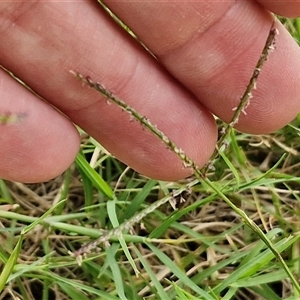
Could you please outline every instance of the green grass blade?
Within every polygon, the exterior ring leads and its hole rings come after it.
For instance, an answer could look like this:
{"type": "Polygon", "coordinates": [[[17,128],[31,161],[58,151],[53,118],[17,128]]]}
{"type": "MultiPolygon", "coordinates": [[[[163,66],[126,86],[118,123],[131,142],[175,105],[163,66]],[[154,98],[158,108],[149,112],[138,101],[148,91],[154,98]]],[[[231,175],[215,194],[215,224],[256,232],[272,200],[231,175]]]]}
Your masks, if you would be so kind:
{"type": "Polygon", "coordinates": [[[75,287],[58,281],[57,283],[64,292],[70,297],[69,299],[87,300],[91,299],[87,297],[75,287]]]}
{"type": "Polygon", "coordinates": [[[110,187],[103,179],[88,163],[84,157],[83,154],[79,153],[78,154],[76,158],[76,164],[80,170],[86,174],[86,175],[91,181],[95,187],[96,188],[106,196],[110,199],[114,199],[114,195],[112,190],[110,187]]]}
{"type": "Polygon", "coordinates": [[[122,222],[129,219],[130,218],[139,210],[141,206],[144,202],[146,198],[149,194],[157,182],[156,180],[148,180],[139,193],[132,199],[130,203],[126,208],[123,215],[119,218],[120,222],[122,222]]]}
{"type": "Polygon", "coordinates": [[[147,243],[148,246],[157,257],[162,261],[164,265],[170,269],[174,275],[178,277],[182,282],[184,284],[197,293],[206,300],[215,300],[207,292],[202,289],[191,280],[170,258],[156,247],[149,243],[147,243]]]}
{"type": "Polygon", "coordinates": [[[107,261],[109,265],[113,275],[114,282],[116,289],[116,291],[121,300],[127,300],[127,298],[125,295],[123,280],[121,271],[120,270],[119,266],[116,260],[113,252],[108,248],[106,252],[107,257],[107,261]]]}
{"type": "Polygon", "coordinates": [[[3,290],[3,288],[4,288],[9,277],[12,273],[20,253],[22,247],[23,237],[22,235],[21,235],[9,258],[6,263],[1,273],[0,278],[0,294],[3,290]]]}
{"type": "Polygon", "coordinates": [[[285,271],[281,269],[277,271],[273,271],[267,274],[260,275],[253,277],[247,277],[246,279],[242,279],[235,282],[231,284],[231,286],[240,288],[243,287],[249,287],[258,286],[262,284],[266,284],[284,280],[285,279],[287,278],[287,275],[285,271]]]}
{"type": "MultiPolygon", "coordinates": [[[[120,232],[119,236],[118,234],[119,241],[124,252],[129,262],[134,270],[136,274],[136,275],[140,273],[139,272],[129,251],[126,243],[122,232],[120,232]]],[[[117,218],[116,210],[115,203],[116,205],[116,200],[115,200],[107,202],[107,207],[108,215],[110,219],[110,220],[114,227],[115,228],[119,226],[119,222],[117,218]]]]}
{"type": "Polygon", "coordinates": [[[84,191],[85,209],[87,213],[91,213],[93,210],[94,209],[90,206],[93,204],[94,195],[93,190],[93,186],[92,182],[88,176],[87,176],[85,171],[81,168],[80,167],[78,168],[81,176],[82,182],[83,187],[84,191]]]}
{"type": "Polygon", "coordinates": [[[57,284],[61,284],[61,283],[65,284],[82,291],[87,292],[91,294],[96,296],[103,297],[102,299],[109,300],[120,300],[119,298],[114,296],[109,293],[82,283],[76,280],[62,277],[52,272],[44,271],[44,273],[48,276],[53,279],[53,283],[57,284]]]}
{"type": "Polygon", "coordinates": [[[66,200],[62,200],[55,205],[53,206],[40,217],[37,219],[32,223],[23,228],[22,232],[20,233],[24,235],[34,228],[36,226],[39,224],[41,224],[56,208],[61,205],[67,200],[65,199],[66,200]]]}
{"type": "Polygon", "coordinates": [[[145,270],[150,278],[149,284],[151,284],[152,283],[155,288],[157,292],[157,296],[159,296],[158,300],[159,299],[168,299],[168,296],[163,287],[157,278],[156,274],[154,273],[152,269],[149,265],[147,261],[141,253],[135,246],[134,248],[135,252],[137,255],[141,264],[142,264],[145,270]]]}
{"type": "Polygon", "coordinates": [[[237,189],[240,184],[240,177],[238,172],[231,161],[226,156],[223,152],[220,152],[220,155],[227,165],[231,171],[234,176],[236,180],[237,189]]]}
{"type": "Polygon", "coordinates": [[[52,207],[39,218],[37,219],[29,225],[28,225],[22,229],[20,237],[9,258],[6,263],[4,268],[0,276],[0,293],[1,293],[9,277],[12,273],[20,253],[22,246],[24,235],[34,228],[34,227],[43,222],[43,220],[53,212],[58,206],[62,205],[65,201],[66,200],[63,200],[58,203],[52,207]]]}
{"type": "Polygon", "coordinates": [[[11,204],[13,203],[13,199],[12,198],[5,182],[3,179],[0,179],[0,194],[5,201],[11,204]]]}
{"type": "MultiPolygon", "coordinates": [[[[248,278],[257,272],[259,272],[263,266],[267,265],[275,256],[271,249],[268,248],[261,253],[252,261],[248,262],[239,268],[238,268],[217,286],[212,290],[217,294],[221,293],[225,289],[229,286],[234,284],[238,280],[244,278],[248,278]]],[[[284,239],[280,241],[274,245],[275,248],[279,253],[290,247],[299,237],[290,238],[284,239]]]]}
{"type": "MultiPolygon", "coordinates": [[[[273,289],[268,286],[269,285],[262,284],[262,285],[250,288],[259,295],[263,297],[262,299],[271,300],[282,300],[282,297],[280,297],[275,293],[273,289]]],[[[292,300],[292,298],[287,298],[284,300],[292,300]]],[[[298,298],[294,298],[293,300],[298,300],[298,298]]]]}

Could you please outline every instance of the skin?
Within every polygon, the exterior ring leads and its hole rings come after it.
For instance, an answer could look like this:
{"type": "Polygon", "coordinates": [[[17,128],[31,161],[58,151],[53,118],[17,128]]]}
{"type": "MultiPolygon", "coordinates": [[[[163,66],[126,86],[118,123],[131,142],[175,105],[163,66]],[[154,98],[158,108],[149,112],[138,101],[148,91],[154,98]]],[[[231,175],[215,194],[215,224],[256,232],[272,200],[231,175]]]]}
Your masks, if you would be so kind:
{"type": "MultiPolygon", "coordinates": [[[[189,175],[189,170],[183,167],[177,157],[158,140],[136,122],[130,122],[129,116],[114,105],[108,105],[101,95],[81,84],[69,71],[73,70],[89,76],[102,84],[148,118],[201,166],[207,162],[214,149],[217,137],[216,125],[210,111],[228,123],[248,82],[263,47],[272,23],[272,16],[266,9],[287,16],[300,16],[300,1],[294,1],[287,4],[286,1],[204,1],[194,2],[166,1],[162,2],[152,1],[106,1],[107,5],[129,26],[156,56],[158,61],[154,59],[107,16],[96,2],[87,0],[66,2],[48,1],[0,2],[0,64],[14,73],[43,98],[46,102],[29,92],[0,69],[0,114],[22,114],[22,119],[12,124],[0,125],[0,177],[11,180],[26,182],[46,181],[62,173],[72,162],[78,150],[80,141],[73,122],[97,139],[114,155],[138,171],[150,177],[166,180],[176,180],[189,175]]],[[[276,50],[271,54],[260,75],[257,88],[246,115],[241,116],[236,129],[246,132],[257,134],[272,132],[290,122],[300,110],[300,52],[296,44],[278,21],[275,26],[280,31],[276,41],[276,50]]]]}

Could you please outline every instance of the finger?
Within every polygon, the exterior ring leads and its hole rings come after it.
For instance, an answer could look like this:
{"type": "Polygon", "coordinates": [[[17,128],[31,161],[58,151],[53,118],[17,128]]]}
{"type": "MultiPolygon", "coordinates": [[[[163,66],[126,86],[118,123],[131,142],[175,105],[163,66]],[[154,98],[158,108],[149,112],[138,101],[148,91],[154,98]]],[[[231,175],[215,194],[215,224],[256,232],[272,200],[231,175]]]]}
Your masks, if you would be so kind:
{"type": "Polygon", "coordinates": [[[0,106],[0,177],[6,179],[17,181],[28,182],[46,181],[61,174],[72,162],[78,150],[79,142],[78,134],[72,123],[48,105],[37,98],[0,69],[0,93],[1,97],[0,106]]]}
{"type": "Polygon", "coordinates": [[[59,3],[61,2],[46,2],[1,4],[0,30],[2,38],[6,42],[0,44],[0,62],[15,73],[48,101],[59,108],[75,122],[101,142],[109,151],[138,171],[151,177],[170,180],[178,179],[190,174],[190,170],[184,167],[177,157],[155,137],[136,122],[131,122],[129,116],[113,105],[107,105],[103,98],[94,91],[82,85],[70,74],[69,70],[75,70],[89,76],[107,87],[115,94],[148,118],[192,157],[199,165],[203,165],[209,158],[214,148],[216,140],[216,127],[213,118],[203,106],[188,92],[179,85],[159,64],[122,30],[92,1],[59,3]]]}
{"type": "MultiPolygon", "coordinates": [[[[153,2],[120,2],[106,1],[111,9],[121,18],[158,57],[168,70],[197,96],[199,100],[215,114],[228,123],[231,119],[233,114],[248,83],[266,41],[273,19],[270,14],[254,1],[243,1],[203,2],[166,2],[158,4],[153,2]]],[[[293,119],[300,110],[300,91],[299,87],[300,73],[300,57],[299,48],[285,29],[277,22],[275,26],[279,32],[276,42],[276,49],[269,57],[262,70],[257,83],[257,89],[254,93],[250,104],[246,111],[247,115],[242,115],[236,127],[241,131],[253,133],[267,133],[278,129],[293,119]]]]}
{"type": "Polygon", "coordinates": [[[274,1],[266,0],[255,0],[264,6],[267,9],[272,12],[283,16],[290,17],[295,17],[300,16],[300,1],[298,0],[291,1],[281,0],[274,1]]]}

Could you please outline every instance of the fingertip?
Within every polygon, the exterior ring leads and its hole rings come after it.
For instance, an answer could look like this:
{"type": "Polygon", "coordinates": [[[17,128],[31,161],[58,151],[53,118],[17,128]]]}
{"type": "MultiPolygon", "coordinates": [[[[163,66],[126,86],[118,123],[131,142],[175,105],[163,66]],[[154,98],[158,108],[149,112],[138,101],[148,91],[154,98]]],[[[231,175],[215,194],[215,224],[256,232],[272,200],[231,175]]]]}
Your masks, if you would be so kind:
{"type": "Polygon", "coordinates": [[[0,104],[0,177],[8,180],[29,183],[46,181],[55,177],[62,173],[70,166],[76,155],[80,144],[79,134],[73,124],[65,117],[53,108],[41,100],[36,97],[11,78],[6,73],[1,73],[1,90],[2,100],[0,104]]]}
{"type": "Polygon", "coordinates": [[[28,114],[25,119],[18,123],[12,124],[0,125],[1,142],[2,146],[0,150],[1,162],[0,177],[8,180],[28,183],[43,182],[54,178],[62,174],[71,164],[75,157],[79,147],[79,136],[72,124],[58,117],[52,118],[56,125],[47,124],[47,121],[43,124],[34,120],[32,114],[28,114]]]}

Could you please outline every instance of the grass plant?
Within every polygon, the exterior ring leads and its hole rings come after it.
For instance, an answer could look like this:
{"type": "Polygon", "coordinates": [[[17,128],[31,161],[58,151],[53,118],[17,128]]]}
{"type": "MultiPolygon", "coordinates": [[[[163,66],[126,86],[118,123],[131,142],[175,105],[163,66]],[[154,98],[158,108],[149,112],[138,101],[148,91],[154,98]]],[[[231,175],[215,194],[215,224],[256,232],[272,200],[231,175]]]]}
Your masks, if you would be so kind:
{"type": "MultiPolygon", "coordinates": [[[[105,300],[110,299],[183,299],[249,299],[253,300],[300,299],[300,288],[298,283],[300,271],[299,248],[300,194],[299,190],[300,178],[299,158],[300,144],[300,118],[276,133],[257,136],[240,133],[233,129],[241,113],[246,110],[262,64],[274,46],[275,31],[271,29],[264,49],[230,125],[220,124],[221,137],[211,163],[215,169],[210,166],[200,170],[195,163],[150,121],[88,76],[73,71],[74,75],[129,113],[156,136],[181,158],[185,166],[194,170],[194,177],[177,182],[162,182],[143,177],[116,160],[96,141],[91,137],[84,135],[81,151],[73,164],[65,174],[49,182],[29,185],[0,180],[0,229],[1,233],[0,254],[0,299],[40,299],[44,300],[85,299],[105,300]]],[[[281,19],[297,40],[300,35],[299,21],[281,19]]],[[[16,121],[17,116],[0,116],[0,123],[8,125],[16,121]]]]}

